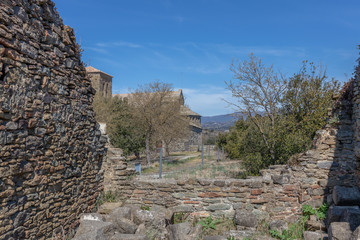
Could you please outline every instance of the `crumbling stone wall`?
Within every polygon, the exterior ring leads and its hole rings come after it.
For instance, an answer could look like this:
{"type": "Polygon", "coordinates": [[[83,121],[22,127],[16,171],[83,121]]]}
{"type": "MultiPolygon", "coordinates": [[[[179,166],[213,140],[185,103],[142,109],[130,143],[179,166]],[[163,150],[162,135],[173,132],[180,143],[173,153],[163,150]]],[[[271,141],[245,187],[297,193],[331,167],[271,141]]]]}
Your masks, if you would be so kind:
{"type": "Polygon", "coordinates": [[[65,232],[76,225],[80,213],[91,211],[94,207],[98,193],[102,188],[102,175],[100,169],[105,150],[91,104],[95,92],[86,76],[86,71],[80,59],[81,50],[77,44],[73,30],[69,27],[64,25],[50,0],[0,0],[0,7],[0,239],[43,239],[50,238],[54,231],[64,228],[65,232]]]}

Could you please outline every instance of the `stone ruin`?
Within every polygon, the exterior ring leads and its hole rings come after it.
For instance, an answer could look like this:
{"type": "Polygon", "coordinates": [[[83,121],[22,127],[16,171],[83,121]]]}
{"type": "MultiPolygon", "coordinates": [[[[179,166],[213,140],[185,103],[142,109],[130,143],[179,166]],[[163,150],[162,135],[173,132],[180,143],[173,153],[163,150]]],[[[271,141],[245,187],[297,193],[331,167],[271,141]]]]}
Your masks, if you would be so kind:
{"type": "Polygon", "coordinates": [[[51,0],[0,0],[0,7],[0,239],[48,239],[59,231],[67,232],[78,224],[79,213],[92,211],[99,193],[102,189],[103,177],[100,170],[105,153],[104,142],[94,118],[94,112],[91,105],[95,91],[86,75],[86,70],[80,59],[82,51],[76,42],[73,29],[64,25],[51,0]]]}
{"type": "MultiPolygon", "coordinates": [[[[0,205],[0,239],[48,239],[60,233],[69,232],[78,225],[80,214],[93,211],[97,197],[103,189],[102,161],[106,153],[106,140],[101,134],[91,105],[95,93],[81,60],[81,50],[76,42],[73,30],[63,24],[51,0],[0,0],[0,205]]],[[[244,180],[239,179],[215,180],[202,179],[141,181],[141,179],[129,180],[131,172],[120,158],[110,155],[105,163],[107,189],[119,192],[126,204],[145,205],[155,208],[166,208],[173,213],[184,212],[201,215],[206,214],[231,217],[241,215],[253,220],[251,226],[242,226],[242,220],[237,221],[241,228],[254,227],[263,219],[277,220],[297,218],[301,213],[301,205],[308,203],[318,206],[324,202],[331,204],[326,224],[330,231],[330,237],[336,238],[338,234],[357,237],[360,231],[355,229],[360,225],[359,159],[360,155],[360,96],[359,92],[360,70],[358,66],[354,79],[343,92],[331,117],[333,122],[317,133],[313,149],[296,158],[296,164],[289,166],[274,166],[261,172],[263,176],[244,180]]]]}

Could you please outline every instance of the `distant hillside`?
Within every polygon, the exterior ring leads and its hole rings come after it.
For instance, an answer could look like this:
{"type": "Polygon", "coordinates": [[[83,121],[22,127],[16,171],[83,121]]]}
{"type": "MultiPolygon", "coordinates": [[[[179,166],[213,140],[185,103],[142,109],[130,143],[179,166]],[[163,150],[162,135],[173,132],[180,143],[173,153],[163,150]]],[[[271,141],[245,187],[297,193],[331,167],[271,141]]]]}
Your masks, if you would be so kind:
{"type": "Polygon", "coordinates": [[[232,126],[233,126],[235,122],[242,114],[240,113],[232,113],[234,114],[230,114],[211,116],[207,116],[201,117],[201,125],[203,129],[218,130],[222,131],[227,130],[232,126]]]}

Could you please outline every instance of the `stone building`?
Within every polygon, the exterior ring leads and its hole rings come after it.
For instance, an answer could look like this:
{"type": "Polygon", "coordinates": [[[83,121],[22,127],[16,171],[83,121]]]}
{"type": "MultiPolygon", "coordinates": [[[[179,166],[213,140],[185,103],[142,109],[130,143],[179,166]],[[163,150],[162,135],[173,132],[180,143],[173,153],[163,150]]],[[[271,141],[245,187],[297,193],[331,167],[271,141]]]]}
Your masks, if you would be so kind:
{"type": "MultiPolygon", "coordinates": [[[[183,115],[188,117],[189,121],[190,134],[189,135],[186,139],[181,139],[171,146],[171,151],[197,151],[201,145],[202,143],[202,136],[201,119],[201,115],[198,114],[192,111],[192,110],[185,106],[185,102],[182,90],[180,89],[177,91],[173,91],[171,95],[172,98],[177,99],[178,99],[181,105],[181,111],[183,115]]],[[[113,97],[124,98],[128,98],[130,94],[113,94],[113,97]]]]}
{"type": "Polygon", "coordinates": [[[95,68],[91,66],[87,66],[86,69],[87,75],[88,77],[91,81],[93,88],[95,88],[96,92],[102,96],[106,98],[112,96],[112,82],[113,76],[110,75],[95,68]]]}

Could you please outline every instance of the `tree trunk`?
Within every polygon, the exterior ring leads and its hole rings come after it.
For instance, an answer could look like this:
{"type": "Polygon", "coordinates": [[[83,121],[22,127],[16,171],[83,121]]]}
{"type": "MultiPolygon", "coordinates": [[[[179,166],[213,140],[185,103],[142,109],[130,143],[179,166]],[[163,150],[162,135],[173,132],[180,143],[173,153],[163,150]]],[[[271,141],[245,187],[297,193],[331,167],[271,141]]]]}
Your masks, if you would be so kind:
{"type": "Polygon", "coordinates": [[[148,134],[147,133],[145,141],[146,147],[146,156],[148,165],[150,165],[151,161],[150,163],[150,145],[149,147],[150,143],[150,135],[148,134]]]}

